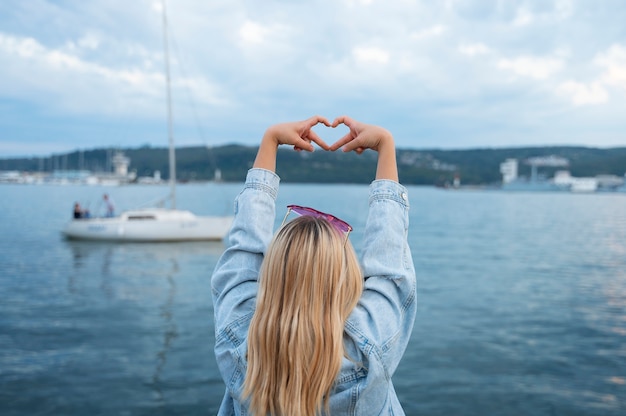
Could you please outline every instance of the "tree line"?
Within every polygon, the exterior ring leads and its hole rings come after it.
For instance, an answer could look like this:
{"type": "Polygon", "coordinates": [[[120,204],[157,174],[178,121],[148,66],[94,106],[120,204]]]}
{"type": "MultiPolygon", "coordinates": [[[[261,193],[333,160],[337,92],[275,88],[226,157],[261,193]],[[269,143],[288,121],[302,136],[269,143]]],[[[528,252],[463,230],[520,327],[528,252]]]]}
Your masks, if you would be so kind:
{"type": "MultiPolygon", "coordinates": [[[[457,176],[464,185],[488,185],[498,183],[502,178],[498,167],[506,158],[518,158],[520,175],[529,175],[530,167],[523,161],[531,157],[555,155],[568,159],[570,163],[569,169],[572,175],[580,177],[602,175],[612,175],[623,176],[626,172],[626,147],[604,149],[587,147],[559,146],[492,149],[494,148],[458,150],[424,149],[397,149],[398,166],[401,180],[403,184],[448,186],[457,176]]],[[[153,175],[155,171],[160,171],[162,179],[168,179],[168,149],[145,146],[139,148],[112,149],[108,148],[78,151],[41,157],[0,159],[0,171],[51,172],[55,170],[89,170],[95,172],[111,171],[111,159],[114,152],[121,151],[131,160],[129,170],[135,170],[138,177],[153,175]]],[[[363,154],[316,151],[311,153],[280,149],[278,158],[277,171],[283,182],[326,183],[369,183],[373,178],[376,162],[376,154],[370,150],[363,154]]],[[[255,157],[257,147],[232,144],[216,147],[181,147],[176,150],[177,180],[182,181],[203,181],[215,179],[216,171],[220,172],[222,182],[242,182],[255,157]]],[[[541,168],[542,173],[552,177],[556,168],[541,168]]]]}

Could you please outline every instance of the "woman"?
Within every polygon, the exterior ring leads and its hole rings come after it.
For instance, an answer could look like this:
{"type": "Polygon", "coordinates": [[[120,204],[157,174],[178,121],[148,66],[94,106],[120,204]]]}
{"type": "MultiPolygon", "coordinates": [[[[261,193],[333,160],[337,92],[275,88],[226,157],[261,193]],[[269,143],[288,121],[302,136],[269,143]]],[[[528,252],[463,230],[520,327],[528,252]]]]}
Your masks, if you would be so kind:
{"type": "Polygon", "coordinates": [[[393,138],[387,130],[355,121],[348,117],[339,117],[332,124],[325,118],[317,116],[303,121],[274,125],[267,130],[261,142],[253,167],[248,173],[245,186],[235,201],[235,219],[228,237],[228,247],[218,263],[212,279],[216,337],[215,353],[221,374],[227,386],[219,415],[241,414],[294,416],[319,414],[354,415],[404,414],[390,380],[406,348],[413,326],[416,309],[416,291],[415,274],[407,241],[408,225],[408,200],[406,188],[399,184],[393,138]],[[378,152],[376,179],[370,186],[370,206],[364,235],[361,268],[349,239],[350,226],[331,215],[307,208],[290,206],[287,214],[294,211],[301,216],[285,223],[272,238],[279,178],[275,173],[277,148],[281,145],[292,145],[296,151],[313,151],[312,142],[325,150],[363,153],[368,148],[378,152]],[[350,131],[330,147],[311,128],[319,123],[333,128],[344,123],[350,131]]]}

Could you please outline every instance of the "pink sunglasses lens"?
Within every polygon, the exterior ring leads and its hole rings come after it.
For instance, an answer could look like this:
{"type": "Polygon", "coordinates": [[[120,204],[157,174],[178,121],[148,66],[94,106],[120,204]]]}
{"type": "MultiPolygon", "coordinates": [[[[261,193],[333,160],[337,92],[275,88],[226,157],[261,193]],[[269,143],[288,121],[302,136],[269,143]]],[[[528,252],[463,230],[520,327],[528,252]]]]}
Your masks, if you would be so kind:
{"type": "Polygon", "coordinates": [[[316,210],[312,208],[297,206],[288,206],[292,211],[299,215],[304,216],[312,216],[316,218],[323,218],[330,222],[335,228],[345,233],[351,232],[352,228],[349,224],[342,220],[332,215],[316,210]]]}

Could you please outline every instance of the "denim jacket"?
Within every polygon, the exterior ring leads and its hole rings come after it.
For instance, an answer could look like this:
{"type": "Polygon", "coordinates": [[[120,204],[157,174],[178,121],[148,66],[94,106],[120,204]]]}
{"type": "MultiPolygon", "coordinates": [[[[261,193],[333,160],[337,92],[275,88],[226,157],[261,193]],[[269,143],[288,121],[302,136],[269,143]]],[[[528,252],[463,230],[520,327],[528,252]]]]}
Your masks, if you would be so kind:
{"type": "MultiPolygon", "coordinates": [[[[416,315],[416,282],[414,268],[407,240],[409,202],[406,188],[394,181],[376,180],[370,185],[369,212],[366,224],[361,259],[361,266],[365,281],[363,295],[345,323],[344,342],[347,358],[343,358],[341,369],[331,394],[329,411],[333,415],[404,415],[392,383],[392,377],[408,344],[416,315]]],[[[279,177],[271,171],[253,168],[248,173],[244,189],[237,197],[235,203],[235,218],[227,239],[227,248],[217,264],[211,280],[214,309],[216,338],[215,351],[218,367],[227,388],[218,415],[248,415],[247,404],[240,398],[247,365],[246,358],[248,328],[255,309],[259,270],[267,247],[272,237],[279,177]]]]}

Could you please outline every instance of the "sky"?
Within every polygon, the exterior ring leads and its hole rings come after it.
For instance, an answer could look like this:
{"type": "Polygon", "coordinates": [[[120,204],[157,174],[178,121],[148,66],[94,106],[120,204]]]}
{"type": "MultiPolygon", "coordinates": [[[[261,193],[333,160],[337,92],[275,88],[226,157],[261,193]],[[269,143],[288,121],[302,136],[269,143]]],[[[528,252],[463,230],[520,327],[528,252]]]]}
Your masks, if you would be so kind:
{"type": "MultiPolygon", "coordinates": [[[[394,135],[397,147],[420,149],[461,149],[564,145],[599,147],[626,147],[626,0],[308,0],[167,0],[166,9],[175,144],[179,146],[257,145],[268,125],[322,115],[330,119],[343,115],[388,128],[394,135]]],[[[40,156],[104,147],[167,147],[167,104],[163,33],[163,2],[156,0],[3,0],[0,4],[0,157],[40,156]]],[[[330,144],[348,130],[341,126],[336,129],[314,128],[330,144]]]]}

